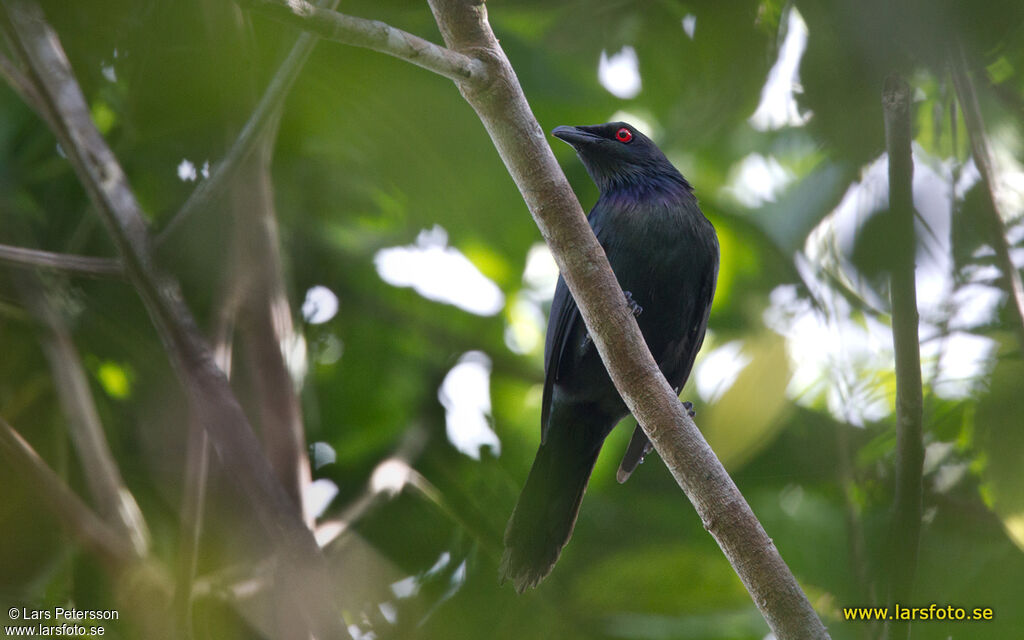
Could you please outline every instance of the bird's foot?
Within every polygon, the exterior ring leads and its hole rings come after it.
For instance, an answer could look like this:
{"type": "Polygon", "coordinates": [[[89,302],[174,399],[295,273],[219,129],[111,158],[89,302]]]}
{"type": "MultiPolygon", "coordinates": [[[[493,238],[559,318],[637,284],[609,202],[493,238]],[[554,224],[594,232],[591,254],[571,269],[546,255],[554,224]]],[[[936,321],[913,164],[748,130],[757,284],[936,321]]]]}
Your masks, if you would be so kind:
{"type": "Polygon", "coordinates": [[[683,401],[682,404],[688,413],[689,417],[694,418],[696,415],[692,402],[687,401],[683,401]]]}
{"type": "MultiPolygon", "coordinates": [[[[633,299],[631,291],[625,291],[624,293],[627,305],[634,317],[638,317],[643,311],[643,307],[633,299]]],[[[592,339],[588,332],[586,332],[582,344],[584,349],[590,346],[592,339]]]]}
{"type": "Polygon", "coordinates": [[[624,291],[626,302],[632,313],[634,317],[638,317],[643,311],[643,307],[633,299],[632,293],[629,291],[624,291]]]}

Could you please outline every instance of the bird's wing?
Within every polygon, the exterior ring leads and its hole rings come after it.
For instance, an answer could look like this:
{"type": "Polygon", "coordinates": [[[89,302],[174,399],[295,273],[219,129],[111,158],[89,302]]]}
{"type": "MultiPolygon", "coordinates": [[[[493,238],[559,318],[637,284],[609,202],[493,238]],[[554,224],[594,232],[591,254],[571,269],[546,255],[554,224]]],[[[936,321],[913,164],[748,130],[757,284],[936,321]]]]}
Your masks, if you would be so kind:
{"type": "MultiPolygon", "coordinates": [[[[688,357],[680,358],[675,368],[664,372],[670,384],[674,386],[675,394],[679,395],[689,376],[696,356],[700,349],[704,340],[717,280],[718,266],[718,248],[716,239],[710,252],[710,263],[698,266],[693,270],[698,273],[703,273],[704,277],[699,283],[697,295],[684,299],[691,303],[683,313],[696,321],[686,338],[683,348],[688,357]],[[706,301],[701,307],[696,306],[696,301],[706,301]]],[[[636,469],[653,447],[646,435],[638,423],[621,462],[617,474],[618,483],[624,483],[636,469]]]]}
{"type": "MultiPolygon", "coordinates": [[[[545,347],[545,379],[542,403],[542,444],[545,442],[548,430],[554,384],[564,376],[569,374],[568,370],[574,357],[580,358],[585,348],[574,356],[573,350],[569,348],[574,326],[583,322],[580,312],[561,274],[558,279],[550,311],[545,347]]],[[[602,224],[604,219],[602,203],[599,201],[588,216],[588,220],[600,244],[609,251],[603,228],[607,226],[602,224]]]]}
{"type": "Polygon", "coordinates": [[[666,376],[671,385],[681,390],[685,384],[691,372],[695,358],[702,346],[705,336],[713,299],[716,287],[719,264],[717,239],[715,240],[710,257],[710,262],[697,271],[704,275],[693,301],[704,301],[701,306],[692,305],[687,314],[694,319],[694,325],[686,338],[688,342],[687,351],[688,357],[680,359],[674,371],[666,371],[666,376]]]}
{"type": "Polygon", "coordinates": [[[566,352],[573,325],[582,321],[576,303],[571,295],[563,278],[559,276],[551,306],[545,348],[545,379],[542,404],[542,445],[546,439],[551,408],[551,401],[554,383],[561,378],[563,363],[567,362],[566,352]]]}

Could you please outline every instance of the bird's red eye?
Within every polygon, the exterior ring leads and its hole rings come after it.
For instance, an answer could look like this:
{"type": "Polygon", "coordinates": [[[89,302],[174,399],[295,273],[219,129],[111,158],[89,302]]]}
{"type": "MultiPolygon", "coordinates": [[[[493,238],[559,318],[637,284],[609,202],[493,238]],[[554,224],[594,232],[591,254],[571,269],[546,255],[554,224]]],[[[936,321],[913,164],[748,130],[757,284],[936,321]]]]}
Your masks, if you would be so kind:
{"type": "Polygon", "coordinates": [[[617,140],[623,143],[627,143],[631,141],[633,137],[632,133],[627,128],[623,127],[618,130],[615,135],[617,140]]]}

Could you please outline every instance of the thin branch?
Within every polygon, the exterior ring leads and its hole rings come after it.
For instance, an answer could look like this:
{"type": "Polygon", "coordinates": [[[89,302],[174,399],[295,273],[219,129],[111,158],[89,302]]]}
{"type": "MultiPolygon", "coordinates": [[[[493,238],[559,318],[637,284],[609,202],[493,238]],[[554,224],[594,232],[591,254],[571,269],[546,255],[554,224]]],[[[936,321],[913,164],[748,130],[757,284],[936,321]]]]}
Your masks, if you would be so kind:
{"type": "Polygon", "coordinates": [[[743,582],[777,638],[828,639],[825,628],[767,534],[659,370],[625,301],[615,276],[545,138],[532,113],[513,70],[488,23],[485,6],[478,0],[429,0],[446,44],[455,51],[469,52],[486,62],[491,82],[458,82],[461,93],[479,116],[548,243],[618,391],[644,430],[743,582]]]}
{"type": "Polygon", "coordinates": [[[119,584],[117,591],[119,605],[138,613],[132,619],[138,623],[143,637],[159,640],[169,638],[163,604],[169,596],[163,570],[159,563],[139,555],[135,546],[88,507],[45,462],[22,436],[0,416],[0,455],[24,480],[25,486],[38,495],[39,501],[82,547],[95,556],[102,566],[119,584]]]}
{"type": "Polygon", "coordinates": [[[149,532],[138,504],[125,484],[109,447],[89,385],[83,364],[64,320],[49,299],[42,281],[34,274],[29,273],[17,279],[17,285],[26,304],[41,326],[40,342],[51,369],[54,387],[68,424],[68,430],[82,466],[91,495],[105,520],[115,525],[131,543],[139,556],[146,556],[149,545],[149,532]]]}
{"type": "Polygon", "coordinates": [[[297,338],[285,287],[270,177],[270,156],[271,140],[268,136],[239,172],[239,180],[232,192],[234,258],[228,287],[239,291],[242,298],[239,321],[240,346],[252,374],[250,379],[254,389],[264,450],[280,482],[303,511],[308,526],[314,523],[305,510],[303,495],[312,481],[299,398],[283,350],[297,338]]]}
{"type": "MultiPolygon", "coordinates": [[[[201,210],[208,205],[213,195],[221,193],[227,180],[232,177],[237,169],[276,122],[285,99],[319,38],[309,33],[301,33],[289,53],[276,72],[238,136],[222,160],[214,165],[210,177],[200,182],[182,206],[155,238],[156,246],[160,245],[186,220],[197,211],[201,210]]],[[[332,8],[337,6],[339,0],[328,0],[325,6],[332,8]]]]}
{"type": "MultiPolygon", "coordinates": [[[[19,95],[24,102],[52,127],[54,123],[52,115],[45,106],[45,102],[40,95],[38,88],[30,77],[12,60],[0,51],[0,77],[4,78],[12,89],[19,95]]],[[[0,19],[0,35],[9,48],[13,50],[13,41],[8,33],[5,22],[0,19]]]]}
{"type": "Polygon", "coordinates": [[[31,107],[41,101],[35,88],[31,81],[14,62],[0,51],[0,77],[4,78],[16,93],[18,93],[31,107]]]}
{"type": "MultiPolygon", "coordinates": [[[[895,468],[895,493],[892,513],[890,571],[888,600],[890,607],[912,601],[920,537],[922,505],[922,470],[924,453],[922,439],[922,382],[914,258],[915,254],[913,186],[913,164],[911,146],[911,88],[900,76],[890,76],[886,80],[882,98],[889,171],[889,214],[897,248],[892,258],[890,287],[896,382],[897,445],[895,468]]],[[[886,637],[895,640],[909,637],[910,621],[892,621],[885,626],[886,637]]]]}
{"type": "MultiPolygon", "coordinates": [[[[842,493],[848,546],[848,554],[850,569],[854,576],[857,589],[858,601],[865,603],[869,606],[876,606],[877,599],[873,583],[869,573],[869,564],[865,541],[864,529],[859,506],[854,496],[856,481],[853,468],[849,432],[854,428],[846,422],[835,422],[834,427],[837,449],[837,478],[842,493]]],[[[865,639],[877,637],[877,621],[863,625],[861,637],[865,639]]]]}
{"type": "Polygon", "coordinates": [[[19,267],[43,268],[72,273],[98,277],[123,277],[124,273],[119,260],[113,259],[59,253],[0,244],[0,261],[9,264],[19,267]]]}
{"type": "MultiPolygon", "coordinates": [[[[178,562],[175,583],[173,611],[179,634],[183,638],[190,637],[192,607],[200,541],[203,526],[208,482],[210,449],[208,436],[199,418],[190,414],[189,419],[184,471],[183,494],[181,507],[178,562]]],[[[215,362],[227,378],[231,380],[232,362],[232,347],[234,327],[240,301],[240,292],[228,286],[221,298],[216,316],[213,340],[215,362]]]]}
{"type": "Polygon", "coordinates": [[[0,417],[0,453],[9,463],[29,480],[24,483],[38,493],[40,500],[80,543],[99,557],[111,572],[117,574],[140,559],[132,544],[106,523],[69,489],[61,479],[20,435],[4,419],[0,417]]]}
{"type": "Polygon", "coordinates": [[[984,123],[974,86],[970,78],[966,56],[962,43],[957,43],[956,50],[950,54],[950,63],[954,85],[964,118],[974,160],[983,181],[989,206],[982,209],[988,218],[986,223],[990,231],[990,237],[998,265],[1004,276],[1003,286],[1009,295],[1015,327],[1022,351],[1024,351],[1024,285],[1020,272],[1012,261],[1004,220],[997,198],[997,178],[986,136],[984,123]]]}
{"type": "Polygon", "coordinates": [[[186,446],[186,458],[180,519],[178,561],[176,569],[173,602],[174,619],[180,636],[184,638],[190,637],[193,585],[198,562],[198,556],[205,506],[209,464],[209,449],[208,436],[197,416],[190,416],[186,446]]]}
{"type": "Polygon", "coordinates": [[[381,461],[373,470],[362,493],[343,508],[338,516],[320,522],[316,529],[318,543],[323,547],[330,545],[340,536],[352,530],[354,526],[378,505],[397,496],[408,483],[413,482],[422,485],[429,484],[413,469],[412,464],[419,458],[427,444],[430,432],[419,423],[408,429],[393,452],[381,461]]]}
{"type": "Polygon", "coordinates": [[[276,19],[315,34],[322,38],[353,46],[366,48],[399,58],[458,82],[484,82],[488,71],[483,63],[471,56],[439,46],[424,39],[379,21],[355,17],[316,7],[305,0],[237,0],[241,6],[263,12],[276,19]]]}
{"type": "Polygon", "coordinates": [[[168,351],[193,412],[201,419],[228,477],[247,500],[262,527],[282,553],[290,569],[288,583],[296,595],[295,599],[318,639],[349,637],[339,615],[338,594],[332,592],[321,554],[311,531],[303,524],[298,507],[278,483],[239,404],[182,299],[179,284],[156,269],[152,259],[149,234],[142,211],[117,160],[93,124],[87,105],[56,35],[37,4],[29,0],[3,0],[22,51],[50,109],[58,116],[56,135],[119,250],[126,272],[146,307],[168,351]]]}
{"type": "MultiPolygon", "coordinates": [[[[307,524],[312,529],[312,519],[306,516],[303,496],[311,479],[299,398],[283,353],[296,338],[284,280],[270,166],[284,99],[319,39],[312,34],[301,33],[261,97],[228,156],[234,159],[233,179],[220,181],[221,205],[229,210],[232,218],[231,248],[223,294],[224,313],[229,315],[232,328],[237,316],[242,355],[253,374],[246,379],[254,388],[253,400],[266,456],[286,491],[303,512],[307,524]],[[244,153],[237,151],[244,146],[250,149],[244,153]]],[[[230,38],[240,50],[236,54],[244,58],[252,57],[236,19],[210,27],[222,38],[230,38]]],[[[335,8],[339,0],[319,0],[320,7],[335,8]]],[[[234,15],[240,11],[231,4],[224,6],[234,15]]],[[[218,346],[218,350],[231,350],[229,342],[218,346]]]]}

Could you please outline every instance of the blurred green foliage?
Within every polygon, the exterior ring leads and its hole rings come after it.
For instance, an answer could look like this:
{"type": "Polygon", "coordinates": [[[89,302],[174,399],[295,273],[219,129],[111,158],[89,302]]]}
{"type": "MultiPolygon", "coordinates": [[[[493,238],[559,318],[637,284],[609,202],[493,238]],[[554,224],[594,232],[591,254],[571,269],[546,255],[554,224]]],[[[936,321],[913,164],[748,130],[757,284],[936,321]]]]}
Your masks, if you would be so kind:
{"type": "MultiPolygon", "coordinates": [[[[885,229],[867,191],[856,191],[852,225],[843,226],[843,197],[870,181],[870,168],[884,152],[880,91],[885,75],[899,71],[915,87],[915,148],[919,178],[929,161],[939,181],[918,185],[922,268],[946,283],[923,318],[926,434],[925,520],[914,607],[934,603],[995,609],[994,623],[918,623],[914,638],[1010,638],[1024,628],[1024,437],[1021,353],[983,229],[984,185],[973,178],[967,131],[957,114],[946,56],[963,43],[1004,185],[1005,221],[1018,256],[1023,250],[1024,5],[1018,2],[617,2],[509,0],[488,3],[490,18],[542,127],[605,122],[618,113],[641,121],[690,180],[721,239],[723,263],[708,341],[683,397],[697,403],[697,420],[836,638],[873,638],[877,628],[841,621],[841,607],[882,603],[895,444],[887,288],[875,265],[885,257],[885,229]],[[768,128],[752,125],[766,83],[794,28],[796,11],[807,29],[793,120],[768,128]],[[627,46],[635,48],[643,89],[632,99],[617,98],[598,82],[598,60],[627,46]],[[765,162],[763,173],[742,170],[753,153],[765,162]],[[979,303],[978,287],[995,296],[995,305],[979,303]],[[770,191],[750,200],[752,184],[770,191]]],[[[508,345],[510,326],[541,336],[548,295],[523,277],[529,252],[542,239],[481,125],[450,81],[372,51],[320,43],[288,97],[273,154],[273,183],[293,316],[314,284],[329,287],[341,304],[332,320],[301,326],[308,365],[301,387],[306,437],[336,454],[313,472],[338,488],[322,519],[337,518],[364,495],[380,467],[414,433],[413,478],[398,495],[375,501],[329,549],[346,586],[346,621],[376,638],[763,638],[769,632],[731,569],[655,453],[624,487],[612,480],[633,421],[612,433],[595,473],[572,541],[550,579],[523,597],[496,583],[501,534],[537,445],[542,343],[508,345]],[[383,248],[408,245],[434,227],[506,296],[503,312],[483,317],[383,281],[373,260],[383,248]],[[490,358],[488,423],[501,443],[472,457],[452,447],[437,390],[462,355],[473,350],[490,358]]],[[[295,36],[291,29],[218,1],[106,0],[88,3],[45,2],[101,130],[115,150],[155,230],[165,226],[197,183],[178,177],[183,159],[200,169],[218,161],[295,36]],[[227,14],[254,55],[238,55],[234,37],[220,37],[227,14]]],[[[177,559],[186,413],[170,364],[138,299],[123,281],[49,276],[86,367],[111,449],[153,532],[155,557],[172,568],[177,559]]],[[[5,86],[0,91],[0,243],[108,257],[113,250],[73,173],[43,123],[5,86]]],[[[29,485],[0,465],[0,600],[26,606],[119,607],[116,584],[64,534],[29,485]]],[[[5,265],[0,272],[0,412],[81,495],[85,473],[73,450],[34,324],[5,265]]],[[[197,638],[261,637],[250,600],[236,606],[218,589],[260,543],[214,461],[198,574],[210,587],[194,604],[197,638]]],[[[210,327],[226,281],[230,221],[216,202],[187,221],[159,249],[158,258],[180,281],[202,327],[210,327]]],[[[425,2],[353,0],[341,9],[441,41],[425,2]]],[[[597,192],[567,146],[553,147],[586,209],[597,192]]],[[[109,637],[140,637],[137,623],[108,625],[109,637]]],[[[240,398],[247,407],[245,361],[234,366],[240,398]]]]}

